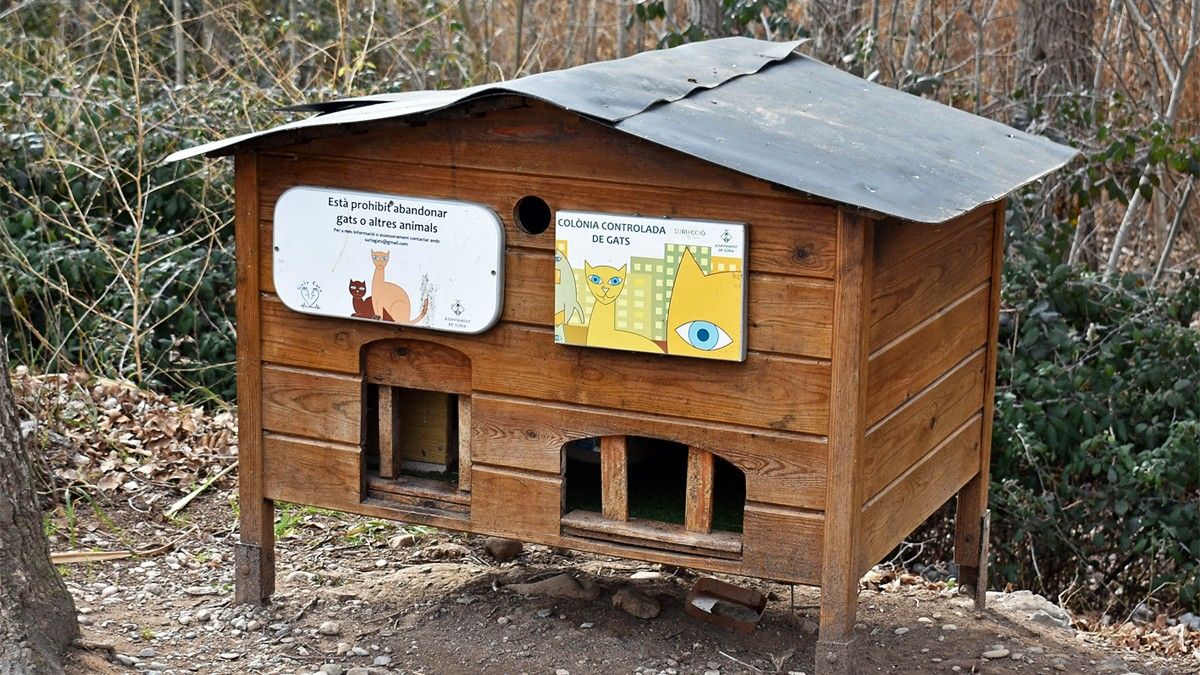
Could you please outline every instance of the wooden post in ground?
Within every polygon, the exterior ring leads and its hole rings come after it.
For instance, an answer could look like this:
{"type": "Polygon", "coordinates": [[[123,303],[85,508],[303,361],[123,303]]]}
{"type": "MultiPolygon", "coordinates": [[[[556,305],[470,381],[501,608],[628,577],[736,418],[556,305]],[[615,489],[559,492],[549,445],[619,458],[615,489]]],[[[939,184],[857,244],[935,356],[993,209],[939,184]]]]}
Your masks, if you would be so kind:
{"type": "Polygon", "coordinates": [[[1001,284],[1003,267],[1005,222],[1004,200],[1000,200],[995,207],[990,285],[990,312],[984,386],[983,414],[980,445],[980,472],[959,491],[957,498],[955,533],[955,559],[959,566],[959,578],[960,592],[974,595],[976,609],[983,609],[986,602],[987,578],[987,535],[990,523],[987,506],[991,447],[994,412],[993,405],[995,388],[1001,284]]]}
{"type": "Polygon", "coordinates": [[[259,604],[268,600],[274,592],[274,563],[273,502],[265,497],[262,444],[262,402],[259,268],[258,253],[259,223],[259,201],[257,156],[251,153],[236,156],[235,183],[236,193],[235,216],[236,223],[237,337],[239,457],[239,540],[235,553],[235,604],[259,604]]]}
{"type": "Polygon", "coordinates": [[[815,670],[818,675],[841,675],[854,672],[854,633],[858,596],[858,535],[862,506],[858,473],[865,436],[867,363],[873,223],[864,217],[843,208],[839,212],[837,232],[837,259],[835,287],[828,468],[821,579],[820,624],[816,652],[815,670]]]}

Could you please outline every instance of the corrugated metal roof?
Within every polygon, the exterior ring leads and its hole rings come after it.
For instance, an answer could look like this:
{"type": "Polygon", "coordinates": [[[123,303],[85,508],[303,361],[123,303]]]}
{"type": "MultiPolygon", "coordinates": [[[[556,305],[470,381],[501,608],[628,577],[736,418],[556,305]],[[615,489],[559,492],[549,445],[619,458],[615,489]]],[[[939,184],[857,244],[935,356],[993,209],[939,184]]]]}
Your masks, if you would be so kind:
{"type": "Polygon", "coordinates": [[[255,146],[254,140],[295,135],[307,128],[365,124],[377,120],[424,116],[480,97],[513,94],[535,98],[611,125],[619,130],[751,176],[817,196],[904,219],[933,223],[943,222],[1004,195],[1062,166],[1077,153],[1071,148],[947,106],[862,80],[793,51],[800,43],[772,43],[743,38],[726,38],[525,77],[508,82],[449,91],[423,91],[362,97],[298,107],[319,114],[266,131],[238,136],[177,152],[167,162],[200,155],[228,154],[255,146]]]}

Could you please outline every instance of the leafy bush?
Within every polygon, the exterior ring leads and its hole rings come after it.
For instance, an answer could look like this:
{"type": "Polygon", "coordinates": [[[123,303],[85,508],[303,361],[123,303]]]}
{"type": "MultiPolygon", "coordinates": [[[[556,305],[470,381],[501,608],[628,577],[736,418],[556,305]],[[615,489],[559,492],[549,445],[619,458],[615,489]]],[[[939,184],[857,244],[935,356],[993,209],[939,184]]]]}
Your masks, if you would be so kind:
{"type": "MultiPolygon", "coordinates": [[[[178,110],[170,90],[113,76],[93,79],[83,100],[68,78],[46,77],[46,72],[9,62],[0,73],[7,85],[0,93],[9,105],[0,106],[0,126],[8,132],[0,142],[0,271],[4,301],[0,306],[0,328],[8,335],[15,362],[57,369],[76,364],[102,375],[125,377],[167,392],[187,391],[190,397],[231,400],[234,395],[234,276],[231,185],[225,170],[212,177],[198,167],[159,164],[168,152],[195,141],[174,131],[179,127],[198,127],[178,110]]],[[[210,118],[227,118],[238,91],[206,91],[215,102],[204,113],[210,118]]]]}
{"type": "Polygon", "coordinates": [[[995,583],[1007,581],[1054,595],[1077,607],[1106,607],[1127,611],[1149,597],[1194,609],[1200,589],[1197,562],[1200,558],[1200,334],[1196,325],[1200,302],[1200,276],[1186,273],[1174,291],[1162,294],[1142,287],[1135,275],[1127,275],[1114,287],[1062,263],[1068,238],[1066,228],[1051,226],[1023,231],[1018,211],[1010,216],[1009,256],[1003,292],[1006,309],[1001,322],[991,488],[993,571],[995,583]]]}

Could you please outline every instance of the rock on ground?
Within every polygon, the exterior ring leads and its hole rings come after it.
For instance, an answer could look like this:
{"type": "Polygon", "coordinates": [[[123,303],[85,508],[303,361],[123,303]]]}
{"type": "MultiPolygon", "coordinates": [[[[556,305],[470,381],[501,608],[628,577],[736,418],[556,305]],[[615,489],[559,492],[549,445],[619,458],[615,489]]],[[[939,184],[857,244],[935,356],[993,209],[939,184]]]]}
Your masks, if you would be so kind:
{"type": "Polygon", "coordinates": [[[559,598],[594,600],[600,595],[600,589],[587,576],[574,577],[568,573],[563,573],[537,582],[518,584],[509,584],[506,588],[521,595],[544,595],[559,598]]]}
{"type": "Polygon", "coordinates": [[[661,611],[661,606],[658,600],[630,587],[623,587],[614,594],[612,601],[614,606],[636,617],[644,619],[652,619],[658,616],[661,611]]]}
{"type": "Polygon", "coordinates": [[[506,538],[498,537],[488,537],[485,542],[485,549],[491,556],[499,562],[506,562],[515,558],[522,553],[523,549],[522,542],[506,538]]]}
{"type": "Polygon", "coordinates": [[[1054,628],[1071,629],[1071,617],[1068,612],[1044,597],[1027,590],[1021,590],[1009,593],[997,592],[987,592],[987,604],[989,608],[1006,615],[1023,620],[1031,620],[1042,625],[1054,628]]]}
{"type": "Polygon", "coordinates": [[[466,547],[456,543],[450,542],[443,542],[428,547],[423,551],[426,558],[437,560],[455,560],[470,556],[470,550],[466,547]]]}

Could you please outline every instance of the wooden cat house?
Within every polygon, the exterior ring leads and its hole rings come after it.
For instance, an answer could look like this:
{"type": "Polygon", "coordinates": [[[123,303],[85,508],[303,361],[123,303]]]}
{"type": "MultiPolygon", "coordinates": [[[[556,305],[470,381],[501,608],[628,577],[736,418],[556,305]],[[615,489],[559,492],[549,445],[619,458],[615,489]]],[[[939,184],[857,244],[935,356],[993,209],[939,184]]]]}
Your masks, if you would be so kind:
{"type": "Polygon", "coordinates": [[[961,582],[983,589],[989,447],[1006,193],[1066,163],[1071,149],[944,106],[870,83],[795,53],[797,44],[728,38],[460,90],[388,94],[303,106],[313,116],[270,130],[199,146],[172,156],[235,155],[241,535],[236,564],[238,601],[261,601],[274,592],[273,503],[277,500],[697,569],[822,587],[818,668],[847,668],[860,576],[956,494],[961,582]]]}

